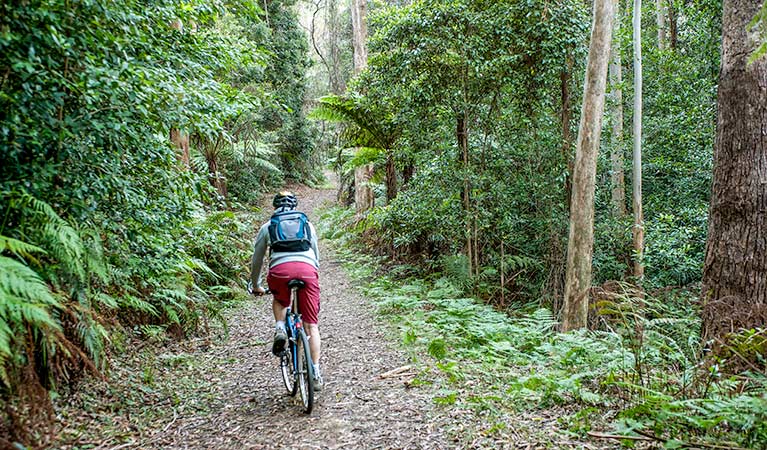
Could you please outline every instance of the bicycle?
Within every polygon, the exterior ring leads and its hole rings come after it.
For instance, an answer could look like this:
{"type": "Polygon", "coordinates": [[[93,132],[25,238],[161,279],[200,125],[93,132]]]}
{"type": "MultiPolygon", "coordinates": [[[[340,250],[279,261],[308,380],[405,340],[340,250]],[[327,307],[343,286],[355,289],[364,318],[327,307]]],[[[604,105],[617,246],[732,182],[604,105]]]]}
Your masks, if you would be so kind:
{"type": "Polygon", "coordinates": [[[286,330],[288,339],[286,348],[280,355],[280,370],[285,387],[290,395],[294,396],[300,392],[305,414],[310,414],[313,408],[314,398],[314,376],[313,367],[309,345],[309,339],[304,329],[300,312],[298,308],[298,291],[305,286],[304,281],[297,279],[293,279],[288,282],[288,286],[291,290],[291,305],[286,312],[286,330]]]}
{"type": "MultiPolygon", "coordinates": [[[[286,324],[287,344],[283,352],[279,353],[280,361],[280,369],[284,385],[291,397],[300,392],[305,413],[310,414],[313,408],[314,400],[314,372],[309,345],[309,339],[304,329],[302,320],[298,305],[298,291],[305,287],[305,283],[299,279],[292,279],[287,283],[291,291],[290,297],[291,303],[286,312],[286,324]]],[[[249,293],[254,294],[252,283],[248,282],[247,289],[249,293]]],[[[268,294],[272,292],[267,289],[264,293],[259,295],[268,294]]]]}

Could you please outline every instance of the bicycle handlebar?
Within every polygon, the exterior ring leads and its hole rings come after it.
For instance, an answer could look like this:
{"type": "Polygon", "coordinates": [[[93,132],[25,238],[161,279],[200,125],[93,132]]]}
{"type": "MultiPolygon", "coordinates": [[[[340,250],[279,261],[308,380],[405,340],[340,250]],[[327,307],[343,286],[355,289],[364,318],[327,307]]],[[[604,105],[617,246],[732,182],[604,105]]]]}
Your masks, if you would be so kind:
{"type": "Polygon", "coordinates": [[[271,294],[271,290],[267,287],[264,292],[255,292],[252,283],[252,281],[248,281],[247,286],[247,290],[248,294],[256,296],[262,296],[267,294],[271,294]]]}

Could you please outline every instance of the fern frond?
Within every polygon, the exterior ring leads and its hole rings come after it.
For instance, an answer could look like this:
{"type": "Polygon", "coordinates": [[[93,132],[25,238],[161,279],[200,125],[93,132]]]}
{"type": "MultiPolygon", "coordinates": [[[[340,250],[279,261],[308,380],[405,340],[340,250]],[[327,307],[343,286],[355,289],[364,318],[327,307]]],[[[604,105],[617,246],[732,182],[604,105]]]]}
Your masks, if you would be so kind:
{"type": "Polygon", "coordinates": [[[55,257],[65,268],[68,273],[75,276],[79,281],[84,282],[86,278],[86,274],[85,267],[83,263],[85,250],[82,242],[76,230],[62,220],[55,222],[51,222],[43,226],[42,231],[43,235],[43,239],[50,251],[51,255],[55,257]]]}
{"type": "Polygon", "coordinates": [[[12,238],[0,235],[0,252],[4,251],[8,251],[21,258],[36,262],[35,253],[42,254],[46,254],[46,251],[40,247],[12,238]]]}
{"type": "Polygon", "coordinates": [[[49,288],[35,271],[17,260],[8,257],[0,256],[0,291],[0,295],[18,298],[33,302],[59,307],[58,303],[53,296],[49,288]]]}
{"type": "Polygon", "coordinates": [[[151,304],[135,296],[127,294],[119,299],[119,306],[126,309],[132,309],[136,311],[146,313],[159,318],[160,315],[156,308],[151,304]]]}

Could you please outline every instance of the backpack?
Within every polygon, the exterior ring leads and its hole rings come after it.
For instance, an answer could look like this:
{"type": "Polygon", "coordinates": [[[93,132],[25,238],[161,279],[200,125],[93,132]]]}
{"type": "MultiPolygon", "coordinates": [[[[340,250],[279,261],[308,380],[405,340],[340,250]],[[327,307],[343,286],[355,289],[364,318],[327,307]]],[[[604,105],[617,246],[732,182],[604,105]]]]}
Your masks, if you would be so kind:
{"type": "Polygon", "coordinates": [[[309,226],[308,219],[303,212],[295,211],[288,211],[272,214],[268,228],[270,240],[270,247],[272,252],[300,252],[309,250],[311,247],[311,231],[309,226]]]}

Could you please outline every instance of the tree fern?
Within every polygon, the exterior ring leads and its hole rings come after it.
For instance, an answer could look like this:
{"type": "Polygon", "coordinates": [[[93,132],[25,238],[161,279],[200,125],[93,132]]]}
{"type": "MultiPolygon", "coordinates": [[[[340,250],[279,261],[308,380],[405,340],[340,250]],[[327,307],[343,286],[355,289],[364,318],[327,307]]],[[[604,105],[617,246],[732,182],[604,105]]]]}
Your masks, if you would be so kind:
{"type": "Polygon", "coordinates": [[[376,114],[361,104],[359,99],[351,97],[344,97],[332,95],[321,98],[318,105],[308,117],[318,120],[322,120],[346,124],[347,128],[342,138],[346,141],[348,147],[366,147],[389,150],[399,136],[399,131],[391,119],[381,115],[380,113],[376,114]]]}

